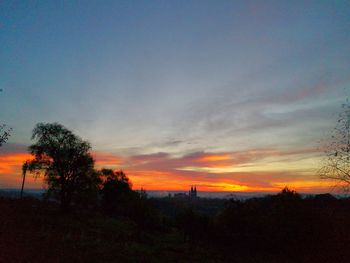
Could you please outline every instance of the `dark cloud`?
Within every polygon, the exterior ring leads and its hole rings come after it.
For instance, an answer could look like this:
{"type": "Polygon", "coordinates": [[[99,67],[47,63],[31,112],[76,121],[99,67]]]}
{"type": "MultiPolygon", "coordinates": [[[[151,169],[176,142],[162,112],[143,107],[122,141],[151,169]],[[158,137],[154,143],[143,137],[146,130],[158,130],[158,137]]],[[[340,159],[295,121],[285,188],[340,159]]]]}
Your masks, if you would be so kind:
{"type": "Polygon", "coordinates": [[[12,143],[5,143],[0,149],[0,154],[20,153],[24,153],[27,152],[28,148],[28,145],[12,143]]]}

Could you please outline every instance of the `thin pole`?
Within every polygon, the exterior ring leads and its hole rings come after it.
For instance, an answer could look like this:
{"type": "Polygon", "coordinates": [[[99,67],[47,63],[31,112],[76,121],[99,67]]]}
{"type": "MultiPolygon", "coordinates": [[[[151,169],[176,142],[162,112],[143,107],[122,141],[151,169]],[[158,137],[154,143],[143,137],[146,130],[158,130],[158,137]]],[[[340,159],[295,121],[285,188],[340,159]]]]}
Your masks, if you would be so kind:
{"type": "Polygon", "coordinates": [[[28,165],[26,161],[23,165],[22,170],[23,177],[21,191],[20,196],[21,200],[23,196],[23,192],[25,181],[26,173],[28,165]]]}

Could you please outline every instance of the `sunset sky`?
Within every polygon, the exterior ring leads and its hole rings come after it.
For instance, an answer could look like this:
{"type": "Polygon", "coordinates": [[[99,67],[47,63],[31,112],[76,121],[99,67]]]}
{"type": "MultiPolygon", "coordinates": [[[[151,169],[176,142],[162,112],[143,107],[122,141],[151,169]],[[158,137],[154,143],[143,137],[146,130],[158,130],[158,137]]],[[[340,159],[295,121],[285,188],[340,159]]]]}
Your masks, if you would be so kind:
{"type": "MultiPolygon", "coordinates": [[[[186,190],[193,184],[201,191],[278,191],[286,185],[301,192],[331,192],[331,183],[319,179],[317,174],[322,154],[320,147],[337,123],[337,115],[350,92],[350,1],[182,1],[0,1],[0,90],[0,123],[5,123],[13,129],[10,139],[0,150],[0,188],[19,188],[21,183],[20,169],[23,161],[30,157],[27,152],[33,127],[39,122],[59,122],[91,144],[97,167],[123,169],[131,179],[135,188],[143,187],[149,190],[186,190]]],[[[27,188],[42,188],[43,184],[40,178],[35,180],[29,175],[27,188]]]]}

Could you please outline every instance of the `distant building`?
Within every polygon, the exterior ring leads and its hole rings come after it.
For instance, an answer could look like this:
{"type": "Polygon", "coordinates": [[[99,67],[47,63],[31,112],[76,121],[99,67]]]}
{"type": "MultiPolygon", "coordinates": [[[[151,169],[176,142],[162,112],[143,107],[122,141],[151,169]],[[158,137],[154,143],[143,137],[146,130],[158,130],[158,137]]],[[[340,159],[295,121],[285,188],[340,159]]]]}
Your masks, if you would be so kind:
{"type": "Polygon", "coordinates": [[[197,198],[197,191],[196,186],[191,186],[191,189],[187,192],[189,193],[184,192],[176,193],[173,194],[173,197],[170,193],[168,196],[170,198],[184,198],[192,200],[197,198]]]}
{"type": "Polygon", "coordinates": [[[188,197],[186,193],[175,193],[174,196],[174,198],[183,198],[188,197]]]}
{"type": "Polygon", "coordinates": [[[189,198],[192,199],[196,199],[197,197],[197,191],[196,186],[191,186],[191,190],[189,192],[189,198]]]}

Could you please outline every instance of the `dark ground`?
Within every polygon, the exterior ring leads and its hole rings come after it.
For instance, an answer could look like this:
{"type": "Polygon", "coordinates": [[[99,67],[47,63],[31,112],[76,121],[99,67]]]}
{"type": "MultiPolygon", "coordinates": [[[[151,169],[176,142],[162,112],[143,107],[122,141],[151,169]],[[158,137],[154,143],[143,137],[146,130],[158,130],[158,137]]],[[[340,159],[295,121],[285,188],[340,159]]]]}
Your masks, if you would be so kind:
{"type": "MultiPolygon", "coordinates": [[[[157,232],[149,233],[145,231],[140,232],[134,223],[126,219],[114,219],[95,213],[77,213],[69,215],[62,215],[54,204],[47,205],[36,199],[28,198],[21,200],[16,199],[0,198],[0,263],[25,262],[112,262],[201,262],[209,252],[198,248],[194,250],[188,244],[183,242],[181,235],[175,231],[157,232]]],[[[217,260],[207,262],[221,261],[219,257],[217,260]]],[[[212,253],[209,258],[213,257],[212,253]]]]}
{"type": "Polygon", "coordinates": [[[350,205],[349,201],[311,200],[299,201],[289,208],[284,203],[280,207],[281,199],[257,199],[242,203],[232,203],[223,215],[215,217],[216,224],[220,222],[219,227],[224,224],[223,230],[213,226],[211,222],[203,228],[197,224],[201,219],[215,216],[225,206],[222,200],[199,200],[195,206],[204,216],[197,219],[187,232],[198,228],[201,232],[196,232],[192,241],[184,241],[181,227],[176,228],[176,212],[173,218],[171,211],[184,209],[187,203],[183,200],[171,200],[161,199],[155,200],[155,206],[166,215],[163,220],[167,226],[154,230],[141,229],[132,220],[125,218],[110,218],[97,211],[81,211],[66,215],[60,213],[57,204],[52,203],[48,204],[36,199],[27,197],[22,200],[2,197],[0,201],[0,263],[25,262],[82,262],[86,263],[105,262],[237,262],[248,263],[277,262],[350,262],[350,205]],[[217,233],[211,233],[210,229],[216,229],[217,233]],[[170,223],[164,219],[173,219],[170,223]],[[303,206],[298,208],[300,201],[303,206]],[[243,230],[248,225],[249,229],[243,230]]]}

